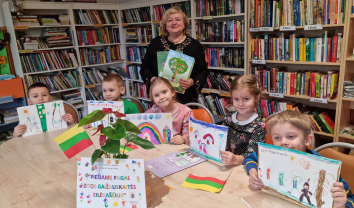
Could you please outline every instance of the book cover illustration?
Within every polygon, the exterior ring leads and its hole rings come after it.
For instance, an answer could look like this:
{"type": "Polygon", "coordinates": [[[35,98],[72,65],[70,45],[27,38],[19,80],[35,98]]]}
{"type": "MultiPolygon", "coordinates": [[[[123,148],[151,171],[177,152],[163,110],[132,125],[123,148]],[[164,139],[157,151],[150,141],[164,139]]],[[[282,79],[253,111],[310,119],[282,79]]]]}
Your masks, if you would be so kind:
{"type": "MultiPolygon", "coordinates": [[[[124,102],[122,101],[101,101],[89,100],[87,101],[88,109],[88,114],[89,114],[96,110],[103,110],[103,108],[111,108],[113,112],[114,111],[118,111],[122,113],[124,113],[124,102]]],[[[106,127],[107,127],[109,123],[115,123],[116,119],[115,115],[111,114],[106,116],[99,122],[99,121],[92,123],[92,127],[98,127],[102,122],[105,128],[106,127]]]]}
{"type": "Polygon", "coordinates": [[[182,54],[176,51],[172,50],[170,50],[167,57],[163,70],[158,76],[163,77],[169,80],[172,85],[177,92],[184,94],[185,91],[179,83],[179,82],[181,78],[185,79],[189,79],[191,73],[195,62],[194,58],[184,54],[182,54]]]}
{"type": "MultiPolygon", "coordinates": [[[[163,71],[169,51],[158,51],[157,54],[157,58],[158,70],[158,74],[160,78],[161,76],[161,72],[163,71]]],[[[176,51],[178,52],[183,54],[183,51],[176,51]]]]}

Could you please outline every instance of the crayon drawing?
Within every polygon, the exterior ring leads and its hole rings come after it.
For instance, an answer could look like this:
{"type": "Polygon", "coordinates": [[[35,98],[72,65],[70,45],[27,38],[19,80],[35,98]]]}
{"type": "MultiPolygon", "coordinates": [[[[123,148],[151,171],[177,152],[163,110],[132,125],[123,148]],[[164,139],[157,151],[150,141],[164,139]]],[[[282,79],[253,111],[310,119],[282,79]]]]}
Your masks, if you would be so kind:
{"type": "Polygon", "coordinates": [[[128,120],[137,126],[141,132],[142,133],[137,135],[141,137],[142,138],[151,141],[154,145],[158,144],[169,143],[172,136],[172,124],[173,118],[170,113],[156,113],[158,114],[150,113],[151,114],[146,113],[144,114],[133,114],[127,115],[125,119],[128,120]]]}
{"type": "Polygon", "coordinates": [[[312,207],[328,208],[332,207],[333,201],[332,195],[330,191],[332,184],[338,180],[342,162],[294,150],[266,144],[262,143],[259,143],[259,159],[258,174],[263,183],[263,188],[276,193],[298,204],[300,203],[305,206],[312,207]]]}
{"type": "Polygon", "coordinates": [[[65,113],[62,101],[55,101],[53,102],[45,103],[41,104],[33,105],[22,107],[17,108],[19,119],[19,125],[23,124],[27,126],[27,129],[23,136],[27,136],[44,132],[58,130],[58,129],[67,128],[67,123],[61,118],[65,113]]]}
{"type": "Polygon", "coordinates": [[[214,160],[214,161],[222,163],[220,154],[220,150],[225,150],[226,145],[227,131],[228,127],[211,124],[191,118],[190,117],[189,125],[190,131],[189,135],[191,151],[208,159],[214,160]]]}
{"type": "MultiPolygon", "coordinates": [[[[96,110],[101,110],[104,108],[111,108],[113,112],[114,111],[118,111],[122,113],[124,113],[124,105],[123,101],[95,101],[89,100],[88,102],[87,100],[88,108],[88,113],[90,113],[96,110]]],[[[99,121],[92,123],[93,128],[94,127],[99,127],[97,126],[103,123],[104,127],[108,127],[108,123],[115,123],[116,118],[113,114],[108,116],[107,116],[102,119],[100,123],[99,121]]]]}

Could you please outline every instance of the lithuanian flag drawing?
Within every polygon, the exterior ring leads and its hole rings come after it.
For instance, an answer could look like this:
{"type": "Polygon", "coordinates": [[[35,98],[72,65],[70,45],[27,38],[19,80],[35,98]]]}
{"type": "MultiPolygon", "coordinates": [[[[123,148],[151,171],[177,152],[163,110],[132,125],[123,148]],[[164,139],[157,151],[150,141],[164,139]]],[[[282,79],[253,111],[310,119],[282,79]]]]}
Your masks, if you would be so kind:
{"type": "Polygon", "coordinates": [[[134,145],[127,145],[125,149],[125,152],[124,150],[124,146],[121,146],[120,149],[121,153],[125,154],[125,153],[129,152],[138,148],[138,146],[134,145]]]}
{"type": "Polygon", "coordinates": [[[213,177],[203,177],[195,176],[191,174],[189,174],[182,186],[183,187],[194,189],[198,189],[207,191],[211,192],[216,193],[220,192],[224,185],[226,181],[220,180],[213,177]]]}
{"type": "Polygon", "coordinates": [[[91,140],[88,135],[83,128],[84,127],[78,127],[78,124],[77,124],[59,136],[54,139],[57,143],[64,153],[69,159],[93,144],[91,140]]]}

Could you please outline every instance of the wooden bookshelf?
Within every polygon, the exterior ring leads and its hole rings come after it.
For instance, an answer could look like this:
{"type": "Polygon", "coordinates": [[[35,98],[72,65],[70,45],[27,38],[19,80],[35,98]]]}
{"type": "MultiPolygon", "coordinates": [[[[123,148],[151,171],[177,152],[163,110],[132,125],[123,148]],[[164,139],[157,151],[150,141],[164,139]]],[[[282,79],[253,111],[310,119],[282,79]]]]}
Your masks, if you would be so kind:
{"type": "MultiPolygon", "coordinates": [[[[315,65],[332,66],[341,66],[341,63],[325,62],[306,61],[282,61],[268,60],[264,60],[266,64],[283,64],[290,65],[288,64],[295,65],[315,65]]],[[[249,62],[252,62],[254,60],[249,60],[249,62]]]]}

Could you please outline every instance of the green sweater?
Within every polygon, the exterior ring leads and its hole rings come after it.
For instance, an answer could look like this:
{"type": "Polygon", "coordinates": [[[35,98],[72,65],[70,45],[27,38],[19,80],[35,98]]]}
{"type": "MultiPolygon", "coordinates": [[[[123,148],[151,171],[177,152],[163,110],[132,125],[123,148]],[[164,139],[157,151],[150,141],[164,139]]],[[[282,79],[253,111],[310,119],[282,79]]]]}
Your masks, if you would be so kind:
{"type": "Polygon", "coordinates": [[[134,103],[126,99],[123,99],[124,107],[124,113],[126,114],[130,114],[141,113],[138,110],[137,105],[134,103]]]}

